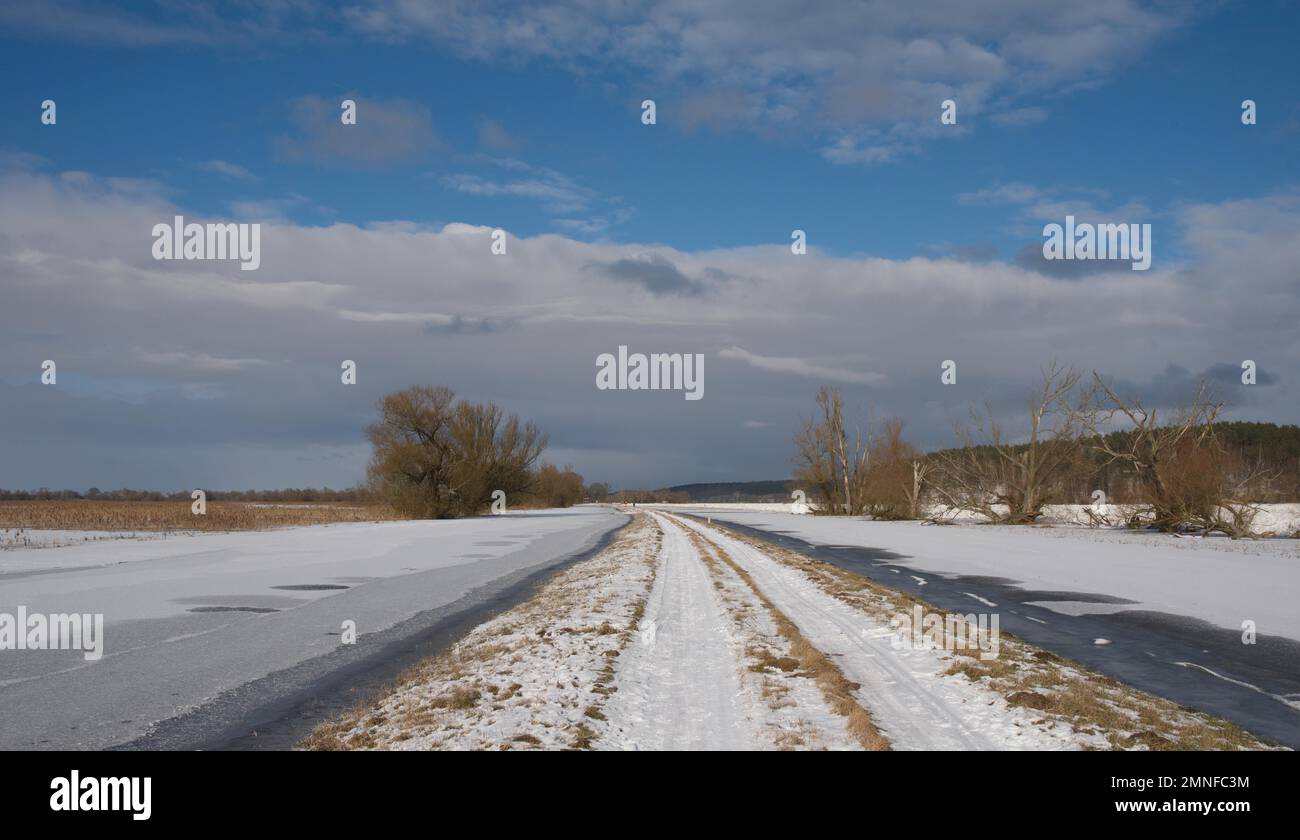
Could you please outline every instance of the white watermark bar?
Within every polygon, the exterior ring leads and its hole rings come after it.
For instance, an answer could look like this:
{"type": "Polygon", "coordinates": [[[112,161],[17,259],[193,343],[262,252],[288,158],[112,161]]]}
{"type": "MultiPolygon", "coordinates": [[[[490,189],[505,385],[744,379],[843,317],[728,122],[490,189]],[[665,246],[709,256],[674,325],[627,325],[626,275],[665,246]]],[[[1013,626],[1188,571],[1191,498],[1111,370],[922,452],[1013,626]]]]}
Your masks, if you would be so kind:
{"type": "Polygon", "coordinates": [[[104,614],[74,613],[47,614],[29,611],[26,606],[18,605],[16,613],[0,612],[0,651],[25,650],[82,650],[87,661],[97,661],[103,656],[104,629],[104,614]]]}
{"type": "Polygon", "coordinates": [[[1067,215],[1064,226],[1051,222],[1043,227],[1044,242],[1042,254],[1046,260],[1105,260],[1130,261],[1132,270],[1141,271],[1149,269],[1151,262],[1151,224],[1104,224],[1076,223],[1073,215],[1067,215]]]}
{"type": "Polygon", "coordinates": [[[603,353],[596,358],[596,387],[600,390],[682,390],[686,400],[701,400],[704,394],[703,369],[703,354],[628,353],[627,345],[619,345],[617,354],[603,353]]]}
{"type": "Polygon", "coordinates": [[[152,250],[154,260],[239,260],[241,270],[257,270],[260,265],[260,224],[234,223],[185,223],[183,215],[176,215],[172,225],[160,223],[153,227],[152,234],[155,239],[152,250]]]}

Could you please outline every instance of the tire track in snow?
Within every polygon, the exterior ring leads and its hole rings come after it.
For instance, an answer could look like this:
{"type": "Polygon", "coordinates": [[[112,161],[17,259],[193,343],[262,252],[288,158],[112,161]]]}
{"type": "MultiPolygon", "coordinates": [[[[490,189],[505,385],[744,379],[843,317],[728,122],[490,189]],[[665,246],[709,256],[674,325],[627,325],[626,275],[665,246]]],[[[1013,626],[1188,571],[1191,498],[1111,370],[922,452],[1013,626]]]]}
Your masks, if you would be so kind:
{"type": "Polygon", "coordinates": [[[605,712],[616,735],[610,740],[626,749],[699,749],[744,750],[772,747],[761,735],[743,699],[737,663],[727,633],[723,605],[719,602],[707,570],[685,532],[672,520],[653,513],[664,532],[657,576],[639,630],[621,657],[616,677],[617,690],[607,703],[605,712]]]}
{"type": "Polygon", "coordinates": [[[790,617],[809,641],[831,657],[849,679],[862,685],[857,698],[869,711],[895,749],[990,750],[1037,746],[1031,742],[1012,740],[1023,733],[1013,728],[1003,738],[987,724],[1000,728],[991,709],[974,710],[948,689],[923,651],[896,650],[891,643],[892,632],[875,624],[862,613],[821,591],[812,580],[743,542],[700,522],[669,516],[673,521],[693,530],[725,550],[737,564],[746,569],[765,596],[790,617]]]}

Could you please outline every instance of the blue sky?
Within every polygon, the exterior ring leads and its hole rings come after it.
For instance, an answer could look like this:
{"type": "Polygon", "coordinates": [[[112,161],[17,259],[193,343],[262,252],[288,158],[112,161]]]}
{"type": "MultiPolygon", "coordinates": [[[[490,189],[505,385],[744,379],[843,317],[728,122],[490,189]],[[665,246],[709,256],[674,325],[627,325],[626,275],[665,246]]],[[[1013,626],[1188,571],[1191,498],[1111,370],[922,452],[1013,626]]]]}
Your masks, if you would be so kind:
{"type": "MultiPolygon", "coordinates": [[[[482,352],[485,336],[436,328],[418,312],[469,318],[524,360],[552,352],[564,334],[526,336],[524,311],[569,300],[574,323],[601,324],[623,310],[645,316],[646,332],[615,333],[526,380],[554,382],[539,389],[486,372],[462,378],[459,389],[550,417],[560,456],[615,484],[785,475],[790,431],[823,369],[869,406],[924,415],[935,399],[905,383],[964,347],[985,377],[963,399],[1011,390],[1029,380],[1037,361],[1013,369],[977,353],[983,339],[947,327],[958,350],[856,349],[825,336],[827,319],[857,308],[892,321],[924,303],[974,312],[1001,295],[1040,295],[1035,307],[1067,307],[1085,277],[1058,277],[1032,292],[982,279],[1021,270],[1049,273],[1023,256],[1041,245],[1041,226],[1069,212],[1100,221],[1152,223],[1156,240],[1155,272],[1118,276],[1101,290],[1146,313],[1128,289],[1141,284],[1158,301],[1162,282],[1200,288],[1221,266],[1249,270],[1223,251],[1242,238],[1222,231],[1226,220],[1290,245],[1300,143],[1300,67],[1294,55],[1300,12],[1293,3],[992,2],[976,13],[963,4],[810,4],[800,12],[775,4],[645,2],[612,13],[595,4],[417,4],[376,0],[342,7],[309,3],[165,6],[149,3],[9,3],[0,13],[0,104],[9,116],[0,131],[15,219],[26,206],[51,213],[49,222],[2,233],[9,334],[0,380],[17,389],[36,381],[28,356],[69,355],[68,387],[111,415],[110,402],[158,400],[159,418],[197,402],[238,401],[240,365],[308,365],[311,347],[259,348],[256,332],[234,339],[270,307],[265,296],[225,309],[190,299],[183,333],[156,327],[172,291],[142,293],[121,278],[102,290],[131,332],[76,338],[72,318],[95,319],[89,299],[75,312],[17,311],[43,305],[21,253],[71,258],[51,234],[103,214],[172,210],[206,220],[261,221],[306,244],[363,231],[356,247],[370,249],[383,222],[434,235],[453,224],[499,228],[540,248],[570,249],[580,288],[532,279],[540,263],[483,266],[503,286],[476,299],[464,267],[434,256],[355,287],[350,304],[338,278],[321,295],[336,321],[387,325],[367,340],[390,353],[391,385],[429,372],[402,368],[404,329],[432,337],[442,357],[482,352]],[[802,359],[804,366],[749,362],[775,379],[730,378],[739,397],[715,397],[725,458],[707,441],[660,466],[647,466],[611,428],[593,429],[591,417],[613,407],[581,384],[594,354],[630,340],[693,344],[707,354],[735,346],[760,359],[802,359]],[[764,295],[706,284],[709,277],[763,277],[791,291],[812,265],[792,264],[788,282],[765,275],[796,227],[807,231],[820,283],[859,272],[882,294],[860,301],[852,289],[797,299],[803,316],[741,336],[742,313],[764,295]],[[623,259],[665,260],[688,293],[633,289],[611,269],[608,289],[586,286],[587,266],[618,266],[623,259]],[[907,275],[913,257],[936,290],[907,292],[875,273],[907,275]],[[883,373],[894,388],[877,394],[863,377],[835,375],[859,366],[883,373]],[[338,102],[357,99],[359,126],[337,126],[338,102]],[[958,126],[939,126],[939,101],[957,100],[958,126]],[[659,124],[641,125],[639,102],[656,99],[659,124]],[[1258,102],[1259,125],[1241,125],[1240,102],[1258,102]],[[57,101],[58,125],[40,124],[39,104],[57,101]],[[751,443],[733,441],[740,426],[760,430],[751,443]],[[422,275],[430,295],[406,293],[422,275]],[[367,296],[380,314],[357,316],[367,296]],[[188,375],[166,360],[191,359],[188,375]],[[67,217],[69,201],[90,215],[67,217]]],[[[8,485],[194,484],[187,472],[232,484],[349,483],[365,456],[349,443],[362,409],[320,429],[296,417],[302,447],[337,447],[339,466],[297,468],[299,452],[266,471],[222,472],[233,447],[282,447],[259,418],[234,407],[212,449],[188,467],[131,467],[130,437],[95,445],[100,468],[68,466],[49,478],[34,459],[8,485]]],[[[1143,332],[1127,350],[1134,382],[1153,382],[1172,365],[1195,373],[1238,360],[1236,316],[1225,316],[1198,345],[1143,332]]],[[[1092,365],[1090,339],[1024,323],[988,324],[1008,351],[1053,348],[1073,364],[1092,365]]],[[[322,268],[308,258],[269,259],[258,283],[316,283],[322,268]]],[[[325,318],[302,328],[324,358],[357,356],[325,318]]],[[[936,413],[913,423],[919,443],[942,445],[948,420],[936,413]]],[[[148,251],[127,232],[103,247],[128,263],[148,251]]],[[[1292,338],[1261,323],[1279,362],[1296,351],[1292,338]]],[[[656,422],[698,424],[680,405],[657,406],[656,422]]],[[[1281,397],[1254,413],[1286,420],[1281,397]]],[[[115,269],[78,262],[98,279],[115,269]]]]}
{"type": "Polygon", "coordinates": [[[1296,173],[1300,119],[1295,52],[1296,9],[1285,3],[1237,3],[1188,14],[1129,58],[1115,77],[1078,92],[1050,88],[1008,101],[1004,110],[1042,109],[1038,124],[1005,128],[959,106],[960,136],[919,140],[887,165],[836,165],[817,153],[834,131],[813,128],[765,138],[763,125],[685,128],[675,118],[675,97],[691,91],[636,68],[591,61],[571,70],[545,58],[489,60],[462,58],[424,42],[375,43],[335,28],[322,42],[158,46],[53,41],[18,28],[4,39],[6,112],[17,116],[49,96],[60,104],[57,133],[28,118],[5,125],[5,145],[97,174],[161,179],[194,212],[227,215],[235,202],[284,202],[283,215],[303,225],[384,220],[463,221],[501,226],[525,235],[556,231],[552,209],[528,197],[473,197],[446,186],[442,178],[470,172],[498,180],[505,174],[481,156],[516,158],[559,173],[593,195],[589,213],[627,216],[599,233],[615,240],[664,243],[691,250],[781,241],[793,226],[810,230],[814,244],[834,254],[869,253],[898,259],[953,244],[1011,249],[1023,242],[1014,208],[970,207],[956,197],[1008,179],[1058,190],[1101,189],[1114,204],[1140,200],[1158,212],[1178,201],[1214,201],[1257,193],[1296,173]],[[384,101],[400,99],[427,107],[438,140],[417,156],[382,166],[292,164],[277,154],[273,138],[291,133],[291,103],[306,95],[336,102],[348,95],[384,101]],[[1242,98],[1259,101],[1264,124],[1246,131],[1237,120],[1242,98]],[[663,111],[658,126],[641,126],[638,102],[654,97],[663,111]],[[235,164],[252,175],[245,180],[196,167],[213,159],[235,164]],[[496,147],[483,143],[484,124],[491,122],[511,141],[496,147]]]}

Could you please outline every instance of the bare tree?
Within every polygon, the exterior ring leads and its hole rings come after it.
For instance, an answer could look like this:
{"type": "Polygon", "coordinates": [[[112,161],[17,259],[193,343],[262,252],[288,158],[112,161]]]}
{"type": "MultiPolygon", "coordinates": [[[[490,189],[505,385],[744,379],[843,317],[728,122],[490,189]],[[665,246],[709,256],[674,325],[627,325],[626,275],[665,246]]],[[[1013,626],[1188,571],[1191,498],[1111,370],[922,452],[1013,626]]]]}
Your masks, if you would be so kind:
{"type": "Polygon", "coordinates": [[[930,486],[929,477],[933,464],[919,454],[910,462],[912,479],[910,486],[906,493],[910,519],[921,519],[923,512],[925,492],[930,486]]]}
{"type": "Polygon", "coordinates": [[[1128,524],[1133,527],[1153,527],[1167,532],[1187,530],[1224,533],[1234,537],[1250,536],[1259,507],[1247,497],[1252,488],[1271,477],[1260,459],[1253,463],[1227,450],[1215,433],[1215,423],[1222,409],[1208,384],[1202,381],[1191,401],[1162,414],[1157,408],[1144,406],[1140,400],[1122,396],[1094,371],[1092,389],[1080,415],[1091,433],[1091,445],[1103,458],[1103,467],[1117,463],[1132,476],[1138,490],[1138,502],[1131,510],[1128,524]]]}
{"type": "Polygon", "coordinates": [[[819,503],[819,511],[860,516],[865,506],[862,490],[864,485],[869,454],[868,443],[858,429],[851,439],[845,424],[842,396],[837,388],[822,387],[816,395],[820,416],[805,420],[795,439],[796,448],[794,477],[819,503]]]}
{"type": "Polygon", "coordinates": [[[963,447],[938,454],[935,494],[947,508],[975,513],[994,523],[1023,524],[1035,522],[1059,493],[1060,483],[1079,463],[1082,417],[1073,404],[1081,375],[1072,368],[1062,368],[1054,362],[1042,370],[1041,384],[1028,398],[1026,436],[1018,443],[1008,439],[991,406],[986,404],[982,413],[972,412],[971,426],[955,429],[963,447]]]}

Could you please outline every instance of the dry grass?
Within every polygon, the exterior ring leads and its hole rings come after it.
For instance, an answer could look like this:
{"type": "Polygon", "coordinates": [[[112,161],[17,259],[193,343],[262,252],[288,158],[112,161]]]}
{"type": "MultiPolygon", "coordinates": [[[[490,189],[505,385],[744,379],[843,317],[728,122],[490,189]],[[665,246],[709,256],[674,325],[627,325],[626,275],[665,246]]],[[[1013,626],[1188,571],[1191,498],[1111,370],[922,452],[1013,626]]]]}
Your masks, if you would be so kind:
{"type": "MultiPolygon", "coordinates": [[[[1035,723],[1047,726],[1067,726],[1077,733],[1099,737],[1113,749],[1188,750],[1234,750],[1275,748],[1229,722],[1140,691],[1002,632],[998,659],[985,660],[974,650],[960,648],[949,651],[955,660],[946,672],[949,676],[961,675],[1001,696],[1009,705],[1038,712],[1035,723]]],[[[753,538],[714,522],[711,526],[763,552],[766,556],[802,571],[825,592],[887,625],[890,618],[920,605],[925,612],[948,616],[946,612],[908,593],[891,590],[866,577],[753,538]]]]}
{"type": "Polygon", "coordinates": [[[0,530],[19,533],[6,535],[4,541],[21,543],[21,532],[27,530],[119,531],[161,532],[184,531],[242,531],[280,527],[334,523],[395,520],[401,518],[387,506],[352,503],[307,503],[208,502],[205,515],[192,514],[190,500],[137,502],[129,501],[53,500],[49,501],[0,501],[0,530]]]}
{"type": "Polygon", "coordinates": [[[847,731],[867,751],[887,751],[891,749],[889,742],[879,731],[867,710],[856,701],[855,694],[862,687],[850,681],[828,656],[809,642],[790,619],[769,600],[746,570],[735,562],[721,546],[688,527],[688,534],[707,564],[713,557],[725,564],[754,594],[771,616],[779,634],[789,642],[791,657],[781,658],[760,655],[756,664],[759,669],[774,667],[784,671],[797,671],[806,676],[812,678],[833,711],[846,718],[847,731]]]}
{"type": "Polygon", "coordinates": [[[369,710],[370,706],[357,706],[339,718],[325,722],[317,726],[298,744],[296,748],[314,751],[343,751],[373,748],[374,742],[368,731],[352,733],[357,721],[369,710]]]}

